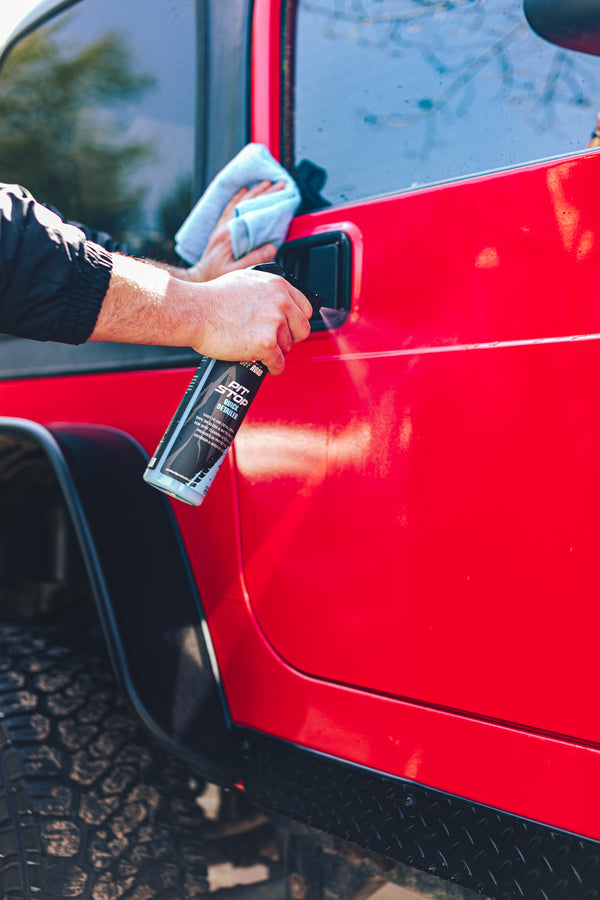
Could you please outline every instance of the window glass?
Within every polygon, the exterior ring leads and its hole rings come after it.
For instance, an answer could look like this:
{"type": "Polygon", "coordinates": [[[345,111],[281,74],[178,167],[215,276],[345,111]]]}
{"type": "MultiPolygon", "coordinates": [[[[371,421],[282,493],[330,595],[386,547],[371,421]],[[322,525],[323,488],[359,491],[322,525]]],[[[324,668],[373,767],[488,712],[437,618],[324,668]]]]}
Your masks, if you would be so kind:
{"type": "Polygon", "coordinates": [[[324,202],[337,203],[583,150],[595,125],[600,102],[600,59],[556,48],[537,37],[525,21],[520,2],[503,0],[297,0],[294,90],[294,161],[306,193],[312,195],[313,206],[318,206],[319,166],[327,179],[319,191],[324,202]]]}
{"type": "Polygon", "coordinates": [[[194,126],[196,103],[194,0],[83,0],[18,42],[8,55],[0,77],[0,181],[21,183],[39,200],[55,207],[67,218],[126,242],[129,252],[170,260],[174,234],[191,207],[195,139],[194,126]]]}

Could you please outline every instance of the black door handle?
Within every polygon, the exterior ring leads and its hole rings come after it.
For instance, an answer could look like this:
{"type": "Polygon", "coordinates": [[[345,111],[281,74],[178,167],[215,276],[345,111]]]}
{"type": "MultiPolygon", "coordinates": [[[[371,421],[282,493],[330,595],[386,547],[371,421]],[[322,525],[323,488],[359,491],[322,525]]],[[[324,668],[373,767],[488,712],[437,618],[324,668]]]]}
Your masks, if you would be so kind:
{"type": "Polygon", "coordinates": [[[350,238],[343,232],[329,232],[287,242],[280,248],[276,258],[282,267],[320,297],[323,306],[336,311],[337,315],[333,316],[327,311],[327,326],[319,312],[311,318],[312,331],[341,326],[347,318],[350,309],[352,260],[350,238]]]}

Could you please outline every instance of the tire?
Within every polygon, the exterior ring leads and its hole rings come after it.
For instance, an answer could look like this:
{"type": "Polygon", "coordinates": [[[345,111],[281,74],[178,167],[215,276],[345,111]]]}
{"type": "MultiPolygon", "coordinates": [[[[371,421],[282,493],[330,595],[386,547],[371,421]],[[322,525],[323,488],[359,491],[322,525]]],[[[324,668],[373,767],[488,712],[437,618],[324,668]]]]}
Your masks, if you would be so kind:
{"type": "Polygon", "coordinates": [[[69,635],[65,629],[0,626],[0,899],[5,900],[120,900],[192,900],[208,892],[201,838],[202,812],[195,802],[188,771],[168,754],[154,746],[125,706],[114,682],[103,645],[88,637],[69,635]]]}

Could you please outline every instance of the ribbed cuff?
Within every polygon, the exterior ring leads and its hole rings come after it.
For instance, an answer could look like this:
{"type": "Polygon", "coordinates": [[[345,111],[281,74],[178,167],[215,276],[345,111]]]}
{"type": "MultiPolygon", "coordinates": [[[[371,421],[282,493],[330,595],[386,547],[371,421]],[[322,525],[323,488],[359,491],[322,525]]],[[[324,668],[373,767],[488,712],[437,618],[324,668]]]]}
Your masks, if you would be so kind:
{"type": "Polygon", "coordinates": [[[112,271],[112,255],[98,244],[87,241],[84,246],[84,255],[78,259],[78,276],[72,289],[69,305],[61,324],[61,342],[79,344],[87,341],[94,329],[105,296],[108,288],[112,271]]]}

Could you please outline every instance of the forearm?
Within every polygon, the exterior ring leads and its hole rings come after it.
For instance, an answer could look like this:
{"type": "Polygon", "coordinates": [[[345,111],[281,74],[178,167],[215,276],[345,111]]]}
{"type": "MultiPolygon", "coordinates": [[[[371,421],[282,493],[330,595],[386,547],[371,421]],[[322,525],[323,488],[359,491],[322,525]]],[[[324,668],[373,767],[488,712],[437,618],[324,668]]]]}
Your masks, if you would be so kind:
{"type": "Polygon", "coordinates": [[[110,341],[143,344],[177,346],[193,346],[198,343],[198,336],[202,322],[201,298],[202,286],[189,284],[171,275],[168,267],[153,265],[129,257],[113,254],[113,269],[109,286],[94,329],[89,341],[110,341]]]}

